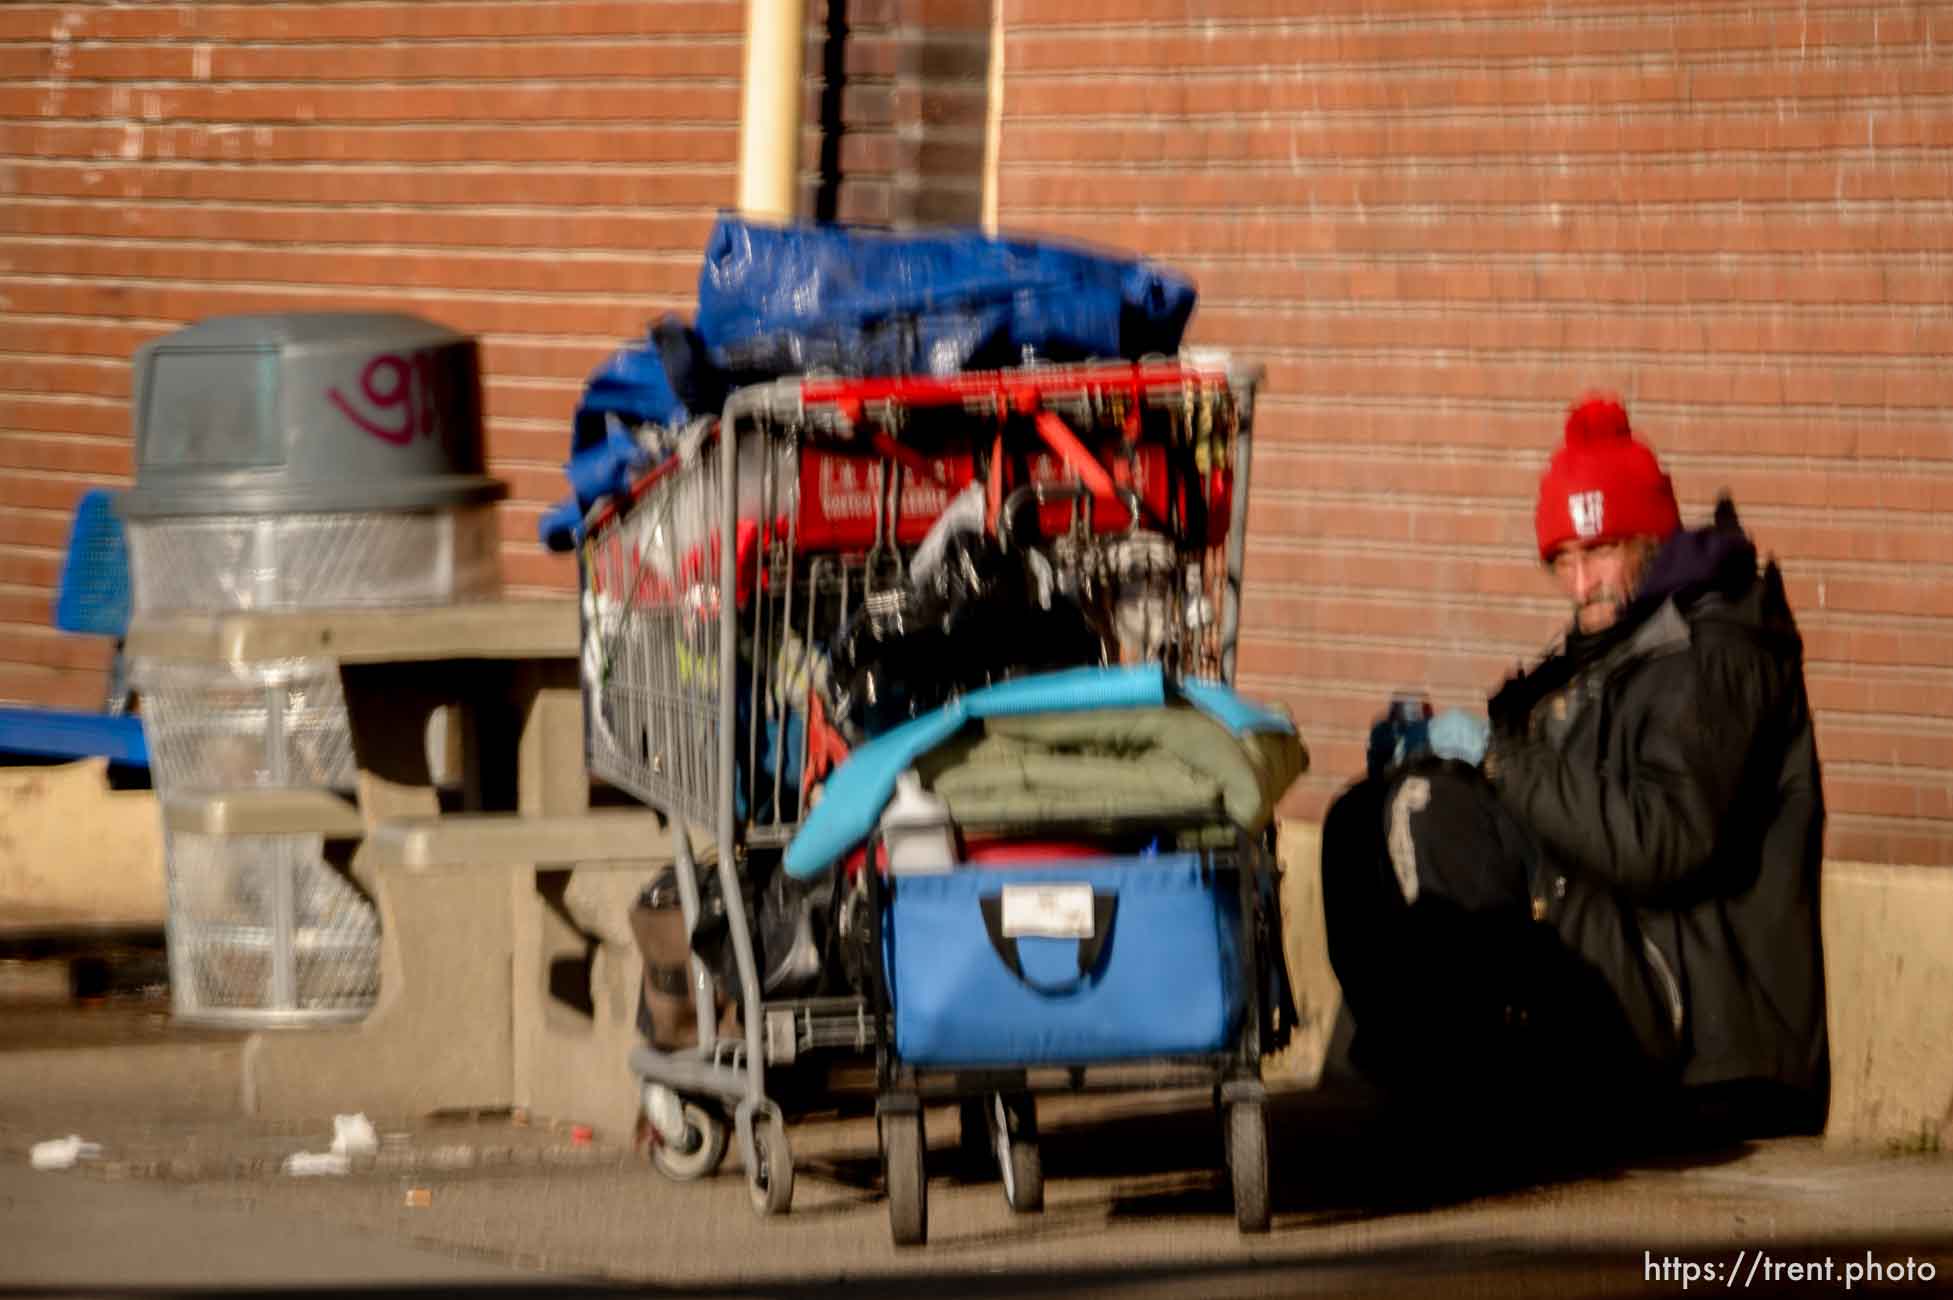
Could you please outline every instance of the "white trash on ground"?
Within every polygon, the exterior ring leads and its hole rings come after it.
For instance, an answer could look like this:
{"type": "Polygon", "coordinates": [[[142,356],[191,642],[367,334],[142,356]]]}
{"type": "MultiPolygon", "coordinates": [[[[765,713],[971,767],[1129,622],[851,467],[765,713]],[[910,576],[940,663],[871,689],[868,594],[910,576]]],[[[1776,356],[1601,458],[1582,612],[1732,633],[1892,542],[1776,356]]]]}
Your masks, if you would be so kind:
{"type": "Polygon", "coordinates": [[[335,1115],[334,1120],[334,1137],[330,1149],[333,1154],[347,1157],[369,1155],[376,1153],[379,1147],[378,1136],[373,1125],[363,1113],[348,1115],[335,1115]]]}
{"type": "Polygon", "coordinates": [[[379,1139],[374,1127],[363,1113],[335,1115],[334,1120],[334,1136],[328,1152],[299,1152],[288,1156],[281,1169],[285,1174],[296,1177],[344,1175],[350,1173],[352,1157],[373,1155],[379,1149],[379,1139]]]}
{"type": "Polygon", "coordinates": [[[347,1156],[335,1153],[318,1153],[300,1152],[288,1156],[282,1167],[283,1173],[296,1177],[338,1175],[350,1173],[350,1161],[347,1156]]]}
{"type": "Polygon", "coordinates": [[[34,1144],[30,1152],[30,1162],[33,1169],[40,1171],[64,1170],[73,1167],[79,1159],[98,1157],[101,1153],[100,1144],[84,1141],[79,1135],[70,1135],[64,1138],[54,1139],[34,1144]]]}

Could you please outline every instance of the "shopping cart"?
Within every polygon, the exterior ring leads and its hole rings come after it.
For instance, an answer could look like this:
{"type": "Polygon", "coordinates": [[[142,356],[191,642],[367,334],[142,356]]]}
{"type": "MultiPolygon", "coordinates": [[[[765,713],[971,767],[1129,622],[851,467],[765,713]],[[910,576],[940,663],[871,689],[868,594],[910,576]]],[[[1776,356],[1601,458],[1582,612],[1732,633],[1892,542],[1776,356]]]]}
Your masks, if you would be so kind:
{"type": "MultiPolygon", "coordinates": [[[[1266,1226],[1267,1198],[1259,1071],[1271,856],[1265,843],[1238,837],[1197,867],[1236,890],[1244,999],[1239,1032],[1222,1048],[1169,1064],[1059,1063],[1048,1069],[935,1069],[895,1054],[890,984],[881,959],[860,961],[860,986],[844,996],[767,997],[755,949],[748,886],[792,839],[818,780],[846,751],[831,711],[832,667],[824,652],[846,629],[896,610],[918,545],[956,501],[981,498],[983,527],[1009,547],[1037,549],[1057,579],[1106,612],[1110,658],[1163,663],[1175,676],[1233,679],[1257,372],[1216,353],[1174,359],[1027,368],[937,378],[793,379],[736,391],[719,418],[691,428],[670,459],[589,516],[580,556],[586,729],[592,772],[673,818],[677,892],[688,934],[701,917],[700,878],[687,827],[708,828],[737,981],[738,1033],[722,1033],[713,975],[695,953],[689,963],[699,1046],[678,1052],[642,1045],[631,1057],[656,1137],[652,1158],[672,1178],[704,1177],[725,1153],[728,1109],[759,1213],[785,1212],[794,1180],[782,1089],[768,1085],[782,1070],[832,1080],[832,1064],[872,1063],[886,1166],[896,1239],[920,1240],[927,1227],[921,1102],[956,1097],[997,1154],[1013,1206],[1041,1204],[1031,1096],[1043,1089],[1209,1082],[1225,1106],[1238,1216],[1244,1227],[1266,1226]]],[[[851,933],[879,954],[888,887],[866,869],[870,916],[851,933]]]]}

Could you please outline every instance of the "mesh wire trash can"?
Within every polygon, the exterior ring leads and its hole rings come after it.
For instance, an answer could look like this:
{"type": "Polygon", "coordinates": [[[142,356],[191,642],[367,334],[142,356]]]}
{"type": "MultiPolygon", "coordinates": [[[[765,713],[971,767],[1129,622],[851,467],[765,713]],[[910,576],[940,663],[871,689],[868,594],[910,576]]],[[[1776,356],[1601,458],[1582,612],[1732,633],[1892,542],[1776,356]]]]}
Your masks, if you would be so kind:
{"type": "Polygon", "coordinates": [[[497,525],[492,507],[474,506],[455,509],[402,512],[357,511],[285,515],[236,515],[130,520],[128,531],[135,605],[144,612],[249,610],[424,605],[491,597],[500,589],[497,525]]]}
{"type": "MultiPolygon", "coordinates": [[[[391,314],[293,313],[214,318],[157,339],[136,353],[132,404],[138,482],[123,498],[135,616],[442,604],[493,596],[501,590],[495,506],[507,488],[485,473],[476,341],[418,317],[391,314]]],[[[208,1023],[295,1024],[360,1017],[377,994],[378,928],[369,900],[323,854],[324,839],[301,826],[260,828],[292,833],[216,834],[176,825],[168,829],[168,928],[174,1007],[179,1017],[208,1023]]],[[[348,788],[357,776],[337,664],[321,658],[250,664],[134,662],[158,795],[278,788],[348,788]]]]}
{"type": "Polygon", "coordinates": [[[267,663],[209,665],[138,660],[132,680],[142,699],[142,717],[156,787],[169,792],[259,786],[301,786],[349,789],[356,783],[357,771],[337,664],[331,659],[306,658],[267,663]]]}
{"type": "Polygon", "coordinates": [[[316,834],[218,835],[172,830],[167,835],[167,936],[174,1013],[181,1019],[206,1024],[313,1023],[361,1019],[378,993],[379,931],[371,904],[325,856],[325,837],[316,834]]]}

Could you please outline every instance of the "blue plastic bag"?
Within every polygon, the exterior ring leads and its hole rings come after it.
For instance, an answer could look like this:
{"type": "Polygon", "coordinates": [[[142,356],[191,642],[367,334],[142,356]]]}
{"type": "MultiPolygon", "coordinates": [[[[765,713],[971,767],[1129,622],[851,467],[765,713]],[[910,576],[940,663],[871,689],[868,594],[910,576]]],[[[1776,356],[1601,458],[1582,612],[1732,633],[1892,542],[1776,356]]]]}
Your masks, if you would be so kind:
{"type": "Polygon", "coordinates": [[[589,377],[576,412],[579,441],[586,422],[603,415],[616,415],[629,424],[681,425],[699,414],[716,414],[725,402],[726,381],[710,366],[698,335],[680,319],[668,315],[653,325],[644,340],[619,349],[589,377]]]}
{"type": "Polygon", "coordinates": [[[574,496],[556,504],[539,520],[539,538],[552,551],[571,551],[581,539],[584,517],[599,500],[628,489],[634,477],[657,463],[659,456],[644,446],[613,416],[600,425],[601,436],[585,440],[580,429],[569,460],[563,466],[574,496]]]}
{"type": "Polygon", "coordinates": [[[715,414],[725,403],[726,381],[707,360],[699,337],[680,319],[667,315],[650,328],[645,339],[620,349],[591,375],[575,412],[570,457],[564,468],[574,496],[553,506],[539,521],[539,537],[550,550],[568,551],[580,540],[584,515],[603,497],[626,490],[634,476],[658,462],[658,452],[645,447],[632,431],[643,426],[677,427],[699,414],[715,414]]]}
{"type": "Polygon", "coordinates": [[[764,226],[725,213],[711,235],[700,277],[697,327],[713,363],[742,381],[822,369],[848,374],[936,374],[1022,363],[1026,349],[1051,362],[1176,352],[1196,298],[1191,283],[1147,262],[1052,244],[999,240],[970,231],[903,233],[839,225],[764,226]]]}

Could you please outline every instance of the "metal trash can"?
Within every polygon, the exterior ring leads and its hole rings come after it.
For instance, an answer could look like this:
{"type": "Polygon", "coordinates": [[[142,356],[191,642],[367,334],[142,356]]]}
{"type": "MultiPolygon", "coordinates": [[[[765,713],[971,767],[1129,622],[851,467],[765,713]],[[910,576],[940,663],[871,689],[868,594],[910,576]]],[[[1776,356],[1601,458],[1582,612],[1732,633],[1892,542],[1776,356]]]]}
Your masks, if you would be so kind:
{"type": "Polygon", "coordinates": [[[372,1006],[379,986],[379,928],[373,907],[342,870],[327,859],[328,840],[318,833],[216,834],[172,825],[168,830],[168,943],[173,1014],[184,1022],[224,1026],[300,1026],[362,1019],[372,1006]]]}
{"type": "MultiPolygon", "coordinates": [[[[135,356],[132,410],[138,482],[119,502],[127,527],[134,616],[443,604],[495,596],[501,588],[495,506],[507,488],[484,471],[478,351],[474,339],[417,317],[393,314],[297,313],[214,318],[145,344],[135,356]]],[[[358,1018],[376,997],[379,938],[372,905],[328,855],[315,827],[216,836],[166,825],[169,942],[173,1007],[179,1019],[222,1024],[296,1025],[358,1018]]],[[[130,674],[140,692],[157,793],[164,800],[257,788],[349,788],[357,775],[335,660],[311,658],[260,665],[134,660],[130,674]]]]}
{"type": "Polygon", "coordinates": [[[288,314],[215,318],[148,343],[137,352],[132,404],[138,484],[120,503],[127,526],[136,612],[437,604],[494,595],[500,587],[494,505],[507,487],[484,472],[477,349],[473,339],[412,316],[383,314],[288,314]]]}
{"type": "Polygon", "coordinates": [[[352,790],[358,777],[337,663],[307,656],[272,663],[214,664],[141,659],[130,682],[139,694],[154,786],[165,791],[218,790],[265,786],[352,790]]]}

